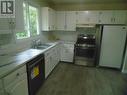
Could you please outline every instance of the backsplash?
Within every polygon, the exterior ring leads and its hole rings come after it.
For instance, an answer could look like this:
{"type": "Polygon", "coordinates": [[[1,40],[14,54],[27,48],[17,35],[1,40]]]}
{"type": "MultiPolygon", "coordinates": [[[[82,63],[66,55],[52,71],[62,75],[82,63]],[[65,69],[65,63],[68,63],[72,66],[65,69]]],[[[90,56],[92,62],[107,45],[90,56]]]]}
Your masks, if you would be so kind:
{"type": "Polygon", "coordinates": [[[45,36],[43,38],[47,37],[45,38],[50,41],[55,40],[69,41],[71,41],[76,42],[78,34],[95,34],[96,32],[96,28],[78,28],[77,31],[56,31],[52,32],[54,31],[46,32],[44,32],[43,31],[42,36],[45,36]]]}

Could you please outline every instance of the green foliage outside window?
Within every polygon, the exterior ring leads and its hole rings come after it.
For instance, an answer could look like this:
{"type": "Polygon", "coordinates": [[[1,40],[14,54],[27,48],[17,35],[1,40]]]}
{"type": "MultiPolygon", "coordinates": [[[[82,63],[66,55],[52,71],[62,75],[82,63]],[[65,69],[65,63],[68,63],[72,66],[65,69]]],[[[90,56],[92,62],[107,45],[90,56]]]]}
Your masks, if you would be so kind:
{"type": "Polygon", "coordinates": [[[16,33],[16,37],[19,39],[28,38],[28,33],[25,31],[20,32],[22,31],[16,33]]]}
{"type": "Polygon", "coordinates": [[[32,36],[34,36],[38,34],[38,25],[37,27],[38,23],[38,19],[36,18],[38,18],[37,9],[31,6],[29,6],[29,10],[30,22],[30,31],[32,36]]]}

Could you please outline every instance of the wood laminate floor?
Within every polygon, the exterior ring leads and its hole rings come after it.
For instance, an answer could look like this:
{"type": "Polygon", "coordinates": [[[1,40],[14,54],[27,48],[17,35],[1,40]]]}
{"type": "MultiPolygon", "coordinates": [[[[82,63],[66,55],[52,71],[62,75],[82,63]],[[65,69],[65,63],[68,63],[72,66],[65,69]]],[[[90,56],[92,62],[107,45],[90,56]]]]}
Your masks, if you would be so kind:
{"type": "Polygon", "coordinates": [[[54,70],[44,83],[43,85],[37,94],[38,95],[127,95],[127,75],[123,74],[118,71],[109,69],[99,68],[88,67],[78,66],[70,64],[64,63],[60,63],[54,70]]]}

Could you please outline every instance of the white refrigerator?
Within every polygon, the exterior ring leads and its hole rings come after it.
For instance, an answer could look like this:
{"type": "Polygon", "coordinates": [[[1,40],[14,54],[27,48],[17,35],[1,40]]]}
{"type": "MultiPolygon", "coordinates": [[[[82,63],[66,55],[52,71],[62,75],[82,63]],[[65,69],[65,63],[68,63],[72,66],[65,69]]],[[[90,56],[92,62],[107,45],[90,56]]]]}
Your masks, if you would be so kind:
{"type": "Polygon", "coordinates": [[[126,26],[107,26],[109,25],[103,27],[102,35],[101,48],[100,53],[100,57],[99,66],[108,67],[116,68],[120,69],[122,64],[123,57],[126,40],[127,28],[126,26]]]}

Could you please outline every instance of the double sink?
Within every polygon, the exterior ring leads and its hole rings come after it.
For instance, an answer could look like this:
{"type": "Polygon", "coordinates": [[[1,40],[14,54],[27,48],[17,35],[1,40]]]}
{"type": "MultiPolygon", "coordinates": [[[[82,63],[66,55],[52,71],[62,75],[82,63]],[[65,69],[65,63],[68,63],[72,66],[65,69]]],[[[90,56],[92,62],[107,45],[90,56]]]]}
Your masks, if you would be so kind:
{"type": "MultiPolygon", "coordinates": [[[[5,66],[15,63],[17,61],[13,58],[21,54],[21,51],[20,53],[16,53],[6,54],[1,54],[0,57],[0,68],[4,66],[5,66]]],[[[52,43],[44,43],[46,44],[41,44],[37,46],[35,46],[37,47],[33,49],[39,49],[43,50],[48,48],[54,44],[52,43]]]]}

